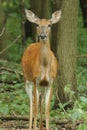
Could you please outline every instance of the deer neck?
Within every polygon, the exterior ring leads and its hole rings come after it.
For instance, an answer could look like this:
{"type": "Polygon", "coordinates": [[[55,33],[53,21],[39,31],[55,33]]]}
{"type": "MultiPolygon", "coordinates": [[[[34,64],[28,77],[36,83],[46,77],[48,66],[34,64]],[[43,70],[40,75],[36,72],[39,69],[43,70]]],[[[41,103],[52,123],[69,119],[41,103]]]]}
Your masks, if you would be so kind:
{"type": "Polygon", "coordinates": [[[42,40],[40,41],[41,45],[41,50],[43,53],[44,49],[48,49],[46,50],[50,49],[50,41],[48,37],[46,40],[42,40]]]}
{"type": "Polygon", "coordinates": [[[45,40],[44,40],[40,42],[41,44],[40,58],[41,64],[44,65],[48,66],[49,62],[49,56],[50,44],[49,39],[45,40]]]}
{"type": "MultiPolygon", "coordinates": [[[[41,46],[40,53],[40,81],[44,82],[40,84],[43,84],[45,82],[47,83],[45,84],[49,84],[49,75],[50,71],[51,61],[50,52],[49,54],[50,50],[50,46],[49,39],[48,40],[44,41],[46,40],[42,41],[40,41],[41,46]]],[[[47,85],[46,85],[46,86],[47,86],[47,85]]]]}

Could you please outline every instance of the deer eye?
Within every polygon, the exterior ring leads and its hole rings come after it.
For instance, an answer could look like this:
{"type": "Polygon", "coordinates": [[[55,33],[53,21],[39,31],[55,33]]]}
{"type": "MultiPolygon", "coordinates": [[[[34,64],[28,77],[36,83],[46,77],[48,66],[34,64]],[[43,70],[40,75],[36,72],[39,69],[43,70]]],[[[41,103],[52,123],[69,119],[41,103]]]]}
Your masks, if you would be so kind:
{"type": "Polygon", "coordinates": [[[49,24],[48,27],[51,27],[51,24],[49,24]]]}
{"type": "Polygon", "coordinates": [[[39,24],[36,24],[36,27],[39,27],[39,24]]]}

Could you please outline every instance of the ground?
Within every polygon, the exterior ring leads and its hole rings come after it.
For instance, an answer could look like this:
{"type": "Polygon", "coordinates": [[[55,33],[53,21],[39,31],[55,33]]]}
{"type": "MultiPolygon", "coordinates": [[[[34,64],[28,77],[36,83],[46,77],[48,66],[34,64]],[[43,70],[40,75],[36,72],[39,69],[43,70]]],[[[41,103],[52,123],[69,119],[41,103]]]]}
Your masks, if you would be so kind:
{"type": "MultiPolygon", "coordinates": [[[[0,130],[28,130],[28,121],[24,120],[0,120],[0,130]]],[[[62,121],[63,120],[56,122],[56,125],[51,127],[50,125],[50,130],[77,130],[78,127],[80,123],[84,122],[80,120],[81,121],[76,121],[74,124],[70,121],[66,121],[64,120],[62,121]]],[[[45,128],[45,126],[44,124],[43,130],[47,130],[45,128]]],[[[37,129],[38,130],[39,130],[38,126],[37,129]]]]}
{"type": "MultiPolygon", "coordinates": [[[[25,92],[23,76],[21,69],[20,64],[15,63],[6,61],[1,61],[0,59],[0,130],[28,130],[28,116],[27,118],[23,115],[28,115],[29,111],[28,109],[29,105],[29,103],[26,92],[25,92]],[[21,115],[23,116],[18,116],[21,115]],[[11,116],[8,116],[9,115],[11,116]],[[4,116],[6,117],[3,117],[4,116]]],[[[78,101],[78,100],[75,101],[75,105],[73,109],[69,109],[68,111],[64,110],[63,105],[60,104],[60,108],[57,110],[56,108],[54,111],[54,98],[55,96],[52,97],[50,108],[51,106],[50,117],[51,117],[50,124],[50,130],[87,130],[87,98],[82,96],[78,99],[82,99],[78,101]],[[59,119],[54,119],[57,118],[59,119]]],[[[81,79],[80,83],[81,85],[81,81],[87,81],[87,72],[86,70],[80,72],[79,76],[81,79]],[[85,72],[84,74],[82,73],[85,72]]],[[[85,96],[86,95],[87,92],[86,85],[85,84],[85,89],[81,86],[82,89],[81,90],[85,96]]],[[[45,125],[45,121],[43,123],[44,125],[44,129],[42,130],[46,130],[45,125]]],[[[39,130],[39,120],[38,122],[37,129],[38,130],[39,130]]],[[[83,86],[84,82],[82,82],[82,84],[83,86]]]]}

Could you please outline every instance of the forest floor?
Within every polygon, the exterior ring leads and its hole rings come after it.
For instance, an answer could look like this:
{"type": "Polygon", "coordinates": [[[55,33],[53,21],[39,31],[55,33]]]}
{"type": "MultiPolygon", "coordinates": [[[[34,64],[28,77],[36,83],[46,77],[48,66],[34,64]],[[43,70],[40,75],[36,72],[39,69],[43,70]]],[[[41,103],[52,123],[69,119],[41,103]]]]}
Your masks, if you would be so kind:
{"type": "MultiPolygon", "coordinates": [[[[28,130],[28,117],[27,117],[23,115],[28,115],[29,112],[28,107],[28,100],[27,95],[24,88],[24,84],[23,75],[21,69],[20,64],[15,64],[14,62],[2,61],[0,59],[0,130],[28,130]],[[18,116],[21,115],[23,116],[18,116]],[[11,116],[8,116],[9,115],[11,116]]],[[[69,117],[63,112],[61,107],[57,110],[52,110],[54,102],[54,99],[52,99],[51,104],[51,109],[50,118],[51,116],[50,123],[50,130],[87,130],[87,112],[82,110],[87,110],[87,99],[83,97],[84,101],[83,99],[84,102],[78,101],[75,102],[79,104],[76,109],[72,109],[69,117]],[[57,119],[54,118],[57,117],[57,119]],[[80,105],[80,109],[79,107],[80,105]],[[71,119],[73,120],[70,120],[71,119]],[[79,127],[80,126],[82,127],[79,127]]],[[[80,72],[79,77],[81,77],[81,81],[86,81],[87,81],[85,77],[87,76],[87,70],[83,71],[81,71],[86,73],[81,76],[82,73],[80,72]],[[85,80],[82,80],[83,79],[85,80]]],[[[43,130],[46,130],[45,121],[43,121],[43,130]]],[[[38,121],[37,130],[39,130],[39,119],[38,121]]],[[[84,95],[87,91],[87,90],[84,90],[84,95]]],[[[81,82],[83,83],[85,82],[81,82]]],[[[84,86],[86,86],[85,84],[84,86]]]]}
{"type": "MultiPolygon", "coordinates": [[[[0,130],[28,130],[28,121],[26,120],[0,120],[0,130]]],[[[84,122],[85,121],[79,120],[74,123],[74,124],[70,121],[66,120],[68,121],[62,120],[58,121],[57,121],[55,126],[53,126],[51,127],[50,125],[50,130],[77,130],[78,126],[84,122]]],[[[46,130],[45,124],[43,124],[43,130],[46,130]]],[[[37,127],[37,130],[39,130],[39,127],[37,127]]]]}

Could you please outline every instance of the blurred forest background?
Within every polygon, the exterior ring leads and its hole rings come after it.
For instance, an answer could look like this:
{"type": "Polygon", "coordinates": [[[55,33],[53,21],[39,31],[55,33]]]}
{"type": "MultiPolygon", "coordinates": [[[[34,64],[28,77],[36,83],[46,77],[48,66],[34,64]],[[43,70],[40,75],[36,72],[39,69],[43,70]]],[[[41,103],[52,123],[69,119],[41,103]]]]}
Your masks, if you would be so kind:
{"type": "Polygon", "coordinates": [[[27,95],[24,88],[24,81],[22,72],[21,67],[21,58],[23,54],[24,50],[30,43],[35,42],[36,33],[35,30],[35,25],[29,23],[26,19],[24,10],[25,8],[30,9],[40,18],[50,18],[52,13],[57,10],[62,10],[62,17],[59,23],[55,25],[54,24],[52,28],[51,39],[51,47],[53,51],[58,59],[59,63],[59,69],[57,79],[54,85],[54,92],[51,103],[51,114],[52,121],[50,125],[56,129],[61,130],[64,128],[67,130],[87,130],[87,0],[35,0],[25,0],[27,1],[21,0],[0,0],[0,130],[7,130],[7,127],[12,130],[12,128],[16,129],[17,128],[21,128],[25,126],[27,127],[28,123],[22,124],[18,122],[16,125],[13,121],[13,127],[11,127],[12,123],[7,123],[4,121],[14,119],[15,121],[21,118],[23,120],[29,120],[25,116],[29,114],[28,107],[28,100],[27,95]],[[57,118],[57,120],[54,119],[57,118]]]}

